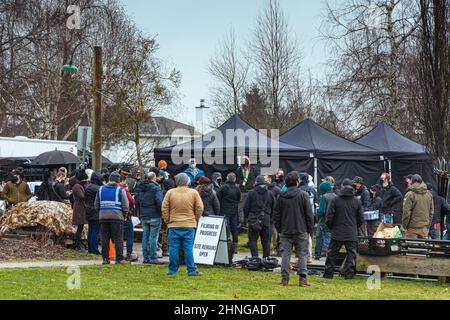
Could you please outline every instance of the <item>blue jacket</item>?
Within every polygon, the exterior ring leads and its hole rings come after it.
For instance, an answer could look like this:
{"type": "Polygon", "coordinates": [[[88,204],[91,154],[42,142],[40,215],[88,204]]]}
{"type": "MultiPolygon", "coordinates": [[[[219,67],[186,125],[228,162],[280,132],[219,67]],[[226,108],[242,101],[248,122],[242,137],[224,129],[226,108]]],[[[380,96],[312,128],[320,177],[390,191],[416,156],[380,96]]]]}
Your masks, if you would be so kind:
{"type": "Polygon", "coordinates": [[[140,192],[137,194],[136,201],[138,205],[141,219],[154,219],[161,218],[161,207],[163,200],[163,193],[161,187],[156,183],[148,182],[144,182],[140,187],[140,192]]]}
{"type": "Polygon", "coordinates": [[[197,172],[195,176],[191,168],[187,168],[184,172],[189,177],[190,181],[190,186],[192,187],[196,186],[194,185],[196,176],[205,176],[205,172],[202,170],[197,168],[197,172]]]}

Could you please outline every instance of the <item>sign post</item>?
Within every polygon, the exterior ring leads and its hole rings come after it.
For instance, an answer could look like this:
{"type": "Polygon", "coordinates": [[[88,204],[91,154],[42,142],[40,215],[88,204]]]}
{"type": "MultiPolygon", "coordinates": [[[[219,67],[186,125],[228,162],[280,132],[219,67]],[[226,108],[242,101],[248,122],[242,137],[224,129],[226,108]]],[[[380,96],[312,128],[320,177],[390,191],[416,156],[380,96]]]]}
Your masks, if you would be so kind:
{"type": "Polygon", "coordinates": [[[230,265],[230,259],[228,245],[228,239],[226,230],[227,226],[227,223],[224,217],[216,216],[200,217],[194,243],[194,261],[196,264],[207,265],[221,264],[230,265]]]}

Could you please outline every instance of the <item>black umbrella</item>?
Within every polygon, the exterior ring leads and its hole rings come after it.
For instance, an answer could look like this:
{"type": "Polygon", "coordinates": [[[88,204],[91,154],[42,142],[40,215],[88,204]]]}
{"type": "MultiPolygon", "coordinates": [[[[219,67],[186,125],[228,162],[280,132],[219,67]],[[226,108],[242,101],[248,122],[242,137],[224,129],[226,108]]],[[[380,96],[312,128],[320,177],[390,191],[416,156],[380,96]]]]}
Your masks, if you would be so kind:
{"type": "Polygon", "coordinates": [[[32,166],[52,166],[77,165],[81,163],[80,159],[72,153],[64,151],[54,150],[56,151],[47,152],[40,155],[33,160],[32,166]]]}

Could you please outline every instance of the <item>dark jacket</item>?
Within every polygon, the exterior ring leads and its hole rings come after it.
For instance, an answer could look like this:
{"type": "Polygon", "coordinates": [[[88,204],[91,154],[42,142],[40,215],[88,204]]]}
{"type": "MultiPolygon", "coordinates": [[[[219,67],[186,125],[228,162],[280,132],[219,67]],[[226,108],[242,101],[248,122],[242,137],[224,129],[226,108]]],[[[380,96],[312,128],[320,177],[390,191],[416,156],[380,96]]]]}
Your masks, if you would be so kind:
{"type": "Polygon", "coordinates": [[[74,201],[73,205],[73,209],[72,224],[75,225],[83,225],[87,223],[86,217],[85,200],[85,191],[80,181],[73,177],[70,180],[70,184],[72,187],[73,197],[74,201]]]}
{"type": "Polygon", "coordinates": [[[344,186],[341,190],[340,194],[332,200],[327,210],[327,213],[325,221],[326,225],[331,229],[331,239],[335,241],[358,241],[358,228],[362,225],[364,221],[362,204],[354,195],[354,189],[350,186],[344,186]]]}
{"type": "Polygon", "coordinates": [[[102,184],[102,182],[101,178],[98,174],[94,172],[91,177],[91,183],[87,189],[85,191],[85,200],[86,218],[88,222],[92,222],[99,221],[99,213],[96,207],[95,206],[95,200],[99,189],[102,184]]]}
{"type": "Polygon", "coordinates": [[[268,190],[272,192],[275,197],[275,199],[278,199],[279,195],[280,197],[281,192],[281,188],[274,182],[268,186],[268,190]]]}
{"type": "Polygon", "coordinates": [[[163,193],[161,188],[159,184],[152,182],[146,181],[141,184],[139,191],[136,197],[136,202],[139,209],[141,219],[156,219],[161,218],[161,207],[163,200],[163,193]]]}
{"type": "Polygon", "coordinates": [[[236,172],[236,184],[240,186],[241,191],[246,192],[251,190],[254,186],[256,178],[256,172],[253,166],[251,166],[250,169],[248,179],[246,184],[244,186],[244,176],[243,171],[245,170],[241,167],[238,168],[236,172]]]}
{"type": "Polygon", "coordinates": [[[290,187],[278,197],[274,210],[273,221],[276,229],[283,235],[293,235],[305,233],[311,234],[314,226],[314,218],[312,208],[307,194],[296,187],[290,187]]]}
{"type": "Polygon", "coordinates": [[[220,215],[228,217],[233,216],[238,216],[238,207],[241,200],[241,191],[234,182],[227,182],[218,190],[217,195],[220,205],[221,210],[220,215]]]}
{"type": "Polygon", "coordinates": [[[367,211],[370,206],[371,202],[371,199],[370,194],[366,186],[363,185],[361,189],[356,190],[356,194],[355,192],[356,197],[360,200],[363,207],[364,211],[367,211]]]}
{"type": "Polygon", "coordinates": [[[163,192],[164,196],[169,190],[176,188],[176,186],[175,181],[171,178],[170,177],[163,179],[163,180],[161,184],[161,188],[163,192]]]}
{"type": "Polygon", "coordinates": [[[216,192],[221,188],[221,184],[219,184],[218,180],[217,182],[218,178],[222,178],[222,176],[220,172],[215,172],[211,177],[211,181],[214,188],[214,192],[215,190],[216,192]]]}
{"type": "Polygon", "coordinates": [[[369,211],[374,211],[379,210],[380,212],[382,205],[382,200],[380,196],[376,196],[375,198],[372,198],[369,206],[367,209],[369,211]]]}
{"type": "Polygon", "coordinates": [[[401,193],[395,186],[390,183],[387,187],[382,187],[381,195],[382,203],[381,210],[383,214],[401,213],[402,209],[403,197],[401,193]]]}
{"type": "Polygon", "coordinates": [[[450,215],[450,204],[442,197],[438,195],[436,191],[432,190],[431,193],[433,198],[434,208],[434,215],[432,221],[432,225],[438,224],[441,223],[441,217],[444,217],[450,215]]]}
{"type": "Polygon", "coordinates": [[[269,191],[266,185],[257,185],[254,189],[250,191],[246,199],[244,206],[244,215],[247,221],[250,215],[258,215],[262,212],[266,213],[265,214],[263,226],[270,227],[274,207],[276,202],[275,197],[272,192],[269,191]]]}
{"type": "Polygon", "coordinates": [[[317,193],[316,189],[310,186],[309,185],[309,175],[305,173],[300,173],[301,182],[300,185],[300,189],[308,194],[312,207],[314,207],[315,200],[316,202],[317,200],[317,193]]]}
{"type": "Polygon", "coordinates": [[[216,194],[213,188],[213,184],[211,184],[207,186],[201,186],[197,189],[199,193],[203,203],[204,208],[203,215],[204,216],[209,216],[214,215],[218,216],[220,213],[220,203],[216,194]]]}
{"type": "Polygon", "coordinates": [[[64,201],[69,199],[64,182],[62,182],[58,180],[56,180],[56,181],[52,183],[51,188],[52,189],[50,193],[50,201],[60,202],[64,202],[64,201]]]}

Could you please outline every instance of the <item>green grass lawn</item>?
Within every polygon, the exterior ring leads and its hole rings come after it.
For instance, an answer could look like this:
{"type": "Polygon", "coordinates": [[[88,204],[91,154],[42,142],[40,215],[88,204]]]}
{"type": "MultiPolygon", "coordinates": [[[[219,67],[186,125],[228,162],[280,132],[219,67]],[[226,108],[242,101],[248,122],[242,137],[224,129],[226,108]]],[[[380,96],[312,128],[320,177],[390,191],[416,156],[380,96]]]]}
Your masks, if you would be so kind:
{"type": "Polygon", "coordinates": [[[275,300],[292,299],[401,299],[450,299],[449,286],[434,283],[400,280],[383,280],[381,290],[368,290],[366,286],[367,278],[359,277],[350,281],[346,281],[341,278],[327,280],[314,276],[309,279],[312,286],[308,288],[299,288],[297,276],[292,275],[290,287],[279,287],[280,274],[274,273],[250,272],[245,270],[227,269],[218,267],[210,268],[199,268],[205,273],[204,277],[191,278],[185,275],[185,267],[180,269],[179,274],[171,277],[166,275],[167,267],[163,266],[112,266],[90,266],[81,268],[81,290],[67,290],[66,281],[70,275],[65,268],[15,269],[0,270],[0,299],[104,299],[135,299],[168,300],[174,299],[187,300],[206,300],[215,299],[236,300],[241,299],[262,300],[271,299],[275,300]]]}

